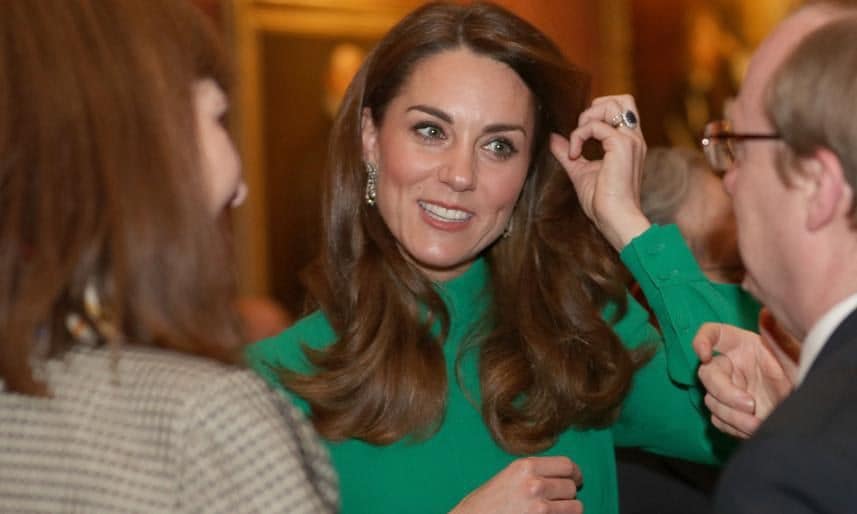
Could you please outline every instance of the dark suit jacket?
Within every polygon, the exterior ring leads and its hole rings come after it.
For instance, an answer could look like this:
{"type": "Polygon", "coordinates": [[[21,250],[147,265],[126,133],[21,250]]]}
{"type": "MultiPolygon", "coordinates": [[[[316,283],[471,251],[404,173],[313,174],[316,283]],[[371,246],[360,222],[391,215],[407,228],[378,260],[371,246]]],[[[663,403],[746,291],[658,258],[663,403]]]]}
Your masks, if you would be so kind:
{"type": "Polygon", "coordinates": [[[724,514],[738,514],[857,513],[857,311],[854,311],[839,325],[821,351],[802,384],[777,408],[735,455],[722,474],[715,498],[715,511],[724,514]]]}

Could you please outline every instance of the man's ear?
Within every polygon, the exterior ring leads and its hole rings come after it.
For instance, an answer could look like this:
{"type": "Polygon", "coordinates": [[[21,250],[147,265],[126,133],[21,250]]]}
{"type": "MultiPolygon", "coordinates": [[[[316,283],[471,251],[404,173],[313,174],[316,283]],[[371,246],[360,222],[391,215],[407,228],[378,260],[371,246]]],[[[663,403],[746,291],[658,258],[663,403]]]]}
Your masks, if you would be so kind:
{"type": "Polygon", "coordinates": [[[853,200],[853,191],[846,179],[840,160],[831,150],[824,148],[819,148],[812,156],[800,159],[800,165],[803,176],[802,181],[807,188],[807,211],[806,228],[811,231],[820,230],[840,216],[847,216],[850,211],[853,200]]]}
{"type": "Polygon", "coordinates": [[[378,132],[373,119],[370,107],[364,107],[362,111],[361,120],[361,131],[363,154],[363,160],[368,163],[372,163],[378,166],[378,132]]]}

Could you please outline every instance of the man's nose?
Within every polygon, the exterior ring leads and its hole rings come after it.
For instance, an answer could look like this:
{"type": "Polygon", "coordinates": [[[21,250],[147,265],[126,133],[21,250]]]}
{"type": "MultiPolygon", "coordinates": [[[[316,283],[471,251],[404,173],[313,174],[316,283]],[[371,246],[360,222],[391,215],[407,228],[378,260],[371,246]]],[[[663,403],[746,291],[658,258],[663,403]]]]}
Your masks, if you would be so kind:
{"type": "Polygon", "coordinates": [[[734,192],[735,183],[737,172],[733,163],[729,168],[723,177],[723,186],[726,192],[731,196],[733,196],[734,192]]]}

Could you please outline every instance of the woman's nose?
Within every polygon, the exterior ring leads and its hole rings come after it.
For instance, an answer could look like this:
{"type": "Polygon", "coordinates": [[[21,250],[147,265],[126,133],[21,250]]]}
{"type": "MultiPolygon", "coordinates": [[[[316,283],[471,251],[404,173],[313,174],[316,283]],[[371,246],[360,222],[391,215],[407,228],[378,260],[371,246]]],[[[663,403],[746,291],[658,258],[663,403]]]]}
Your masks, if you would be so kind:
{"type": "Polygon", "coordinates": [[[476,181],[476,171],[474,155],[468,150],[461,150],[450,155],[450,158],[442,167],[439,174],[439,179],[455,191],[461,192],[475,189],[476,181]]]}

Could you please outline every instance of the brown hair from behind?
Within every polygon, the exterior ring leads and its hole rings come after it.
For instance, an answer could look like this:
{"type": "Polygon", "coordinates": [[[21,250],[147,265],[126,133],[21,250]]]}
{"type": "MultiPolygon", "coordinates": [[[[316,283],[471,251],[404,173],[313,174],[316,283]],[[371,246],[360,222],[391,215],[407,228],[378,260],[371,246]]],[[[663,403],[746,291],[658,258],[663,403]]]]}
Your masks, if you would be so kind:
{"type": "Polygon", "coordinates": [[[498,443],[513,453],[531,453],[547,448],[568,426],[589,427],[610,423],[630,385],[635,366],[644,360],[643,353],[629,353],[599,314],[610,301],[624,307],[624,275],[613,251],[582,211],[570,181],[547,147],[550,132],[570,133],[588,98],[588,76],[572,66],[546,36],[510,12],[489,3],[461,4],[430,3],[409,14],[384,37],[368,57],[349,88],[332,131],[325,188],[323,255],[308,278],[309,288],[340,337],[336,343],[322,351],[305,350],[318,373],[310,376],[284,372],[284,384],[311,403],[315,427],[328,439],[358,438],[377,444],[389,444],[408,435],[424,435],[442,420],[448,381],[442,347],[449,328],[449,315],[430,281],[404,259],[378,211],[364,203],[365,172],[360,131],[362,111],[368,107],[378,128],[383,124],[386,108],[420,60],[446,50],[465,48],[509,65],[523,80],[536,100],[536,124],[530,169],[511,222],[515,230],[486,251],[492,277],[492,306],[481,326],[485,333],[471,333],[470,350],[479,352],[482,410],[485,421],[498,443]],[[442,327],[438,338],[429,329],[435,321],[442,327]],[[432,313],[428,321],[420,317],[421,307],[432,313]]]}
{"type": "MultiPolygon", "coordinates": [[[[857,82],[857,9],[843,11],[848,14],[823,25],[805,37],[779,67],[770,80],[765,99],[766,114],[786,144],[778,168],[786,182],[790,173],[799,171],[798,158],[812,155],[818,148],[828,148],[840,159],[846,180],[853,189],[857,190],[857,123],[849,106],[853,105],[857,82]]],[[[857,204],[851,210],[852,220],[857,224],[857,204]]]]}
{"type": "Polygon", "coordinates": [[[0,374],[7,390],[40,395],[50,394],[30,369],[36,346],[52,356],[76,344],[64,324],[69,312],[84,313],[82,293],[86,283],[95,283],[109,318],[129,343],[145,344],[232,361],[239,337],[231,305],[233,286],[232,271],[222,230],[206,208],[191,91],[194,80],[210,76],[225,87],[229,81],[229,70],[215,35],[195,7],[182,0],[95,0],[84,2],[43,0],[0,2],[0,374]]]}

